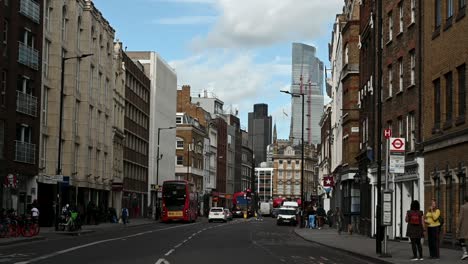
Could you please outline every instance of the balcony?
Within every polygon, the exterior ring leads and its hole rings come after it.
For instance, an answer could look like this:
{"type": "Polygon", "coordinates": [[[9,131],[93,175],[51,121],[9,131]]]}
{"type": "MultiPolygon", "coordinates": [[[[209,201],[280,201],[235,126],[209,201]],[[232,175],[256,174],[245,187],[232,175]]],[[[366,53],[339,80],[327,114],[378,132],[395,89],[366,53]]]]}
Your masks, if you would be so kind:
{"type": "Polygon", "coordinates": [[[40,23],[40,7],[38,3],[32,0],[21,0],[20,3],[20,13],[29,18],[33,21],[38,24],[40,23]]]}
{"type": "Polygon", "coordinates": [[[39,52],[31,47],[28,46],[22,42],[19,41],[19,47],[18,62],[31,68],[35,70],[38,70],[39,66],[39,52]]]}
{"type": "Polygon", "coordinates": [[[37,113],[37,98],[34,96],[24,93],[20,91],[16,91],[17,93],[16,107],[16,111],[25,114],[30,115],[36,117],[37,113]]]}
{"type": "Polygon", "coordinates": [[[15,143],[15,161],[20,162],[32,164],[35,164],[35,159],[36,145],[34,144],[16,140],[15,143]]]}

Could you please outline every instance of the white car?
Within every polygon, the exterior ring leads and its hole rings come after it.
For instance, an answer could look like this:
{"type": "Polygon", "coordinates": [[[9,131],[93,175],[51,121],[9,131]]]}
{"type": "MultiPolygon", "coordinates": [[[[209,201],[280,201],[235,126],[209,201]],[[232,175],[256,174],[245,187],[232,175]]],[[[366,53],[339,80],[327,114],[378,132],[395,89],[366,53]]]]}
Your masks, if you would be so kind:
{"type": "Polygon", "coordinates": [[[223,207],[212,207],[209,212],[208,219],[209,222],[218,221],[228,222],[227,221],[227,216],[225,212],[223,207]]]}
{"type": "Polygon", "coordinates": [[[289,207],[281,207],[278,211],[277,221],[277,225],[286,224],[291,225],[295,225],[297,224],[296,213],[296,209],[289,207]]]}

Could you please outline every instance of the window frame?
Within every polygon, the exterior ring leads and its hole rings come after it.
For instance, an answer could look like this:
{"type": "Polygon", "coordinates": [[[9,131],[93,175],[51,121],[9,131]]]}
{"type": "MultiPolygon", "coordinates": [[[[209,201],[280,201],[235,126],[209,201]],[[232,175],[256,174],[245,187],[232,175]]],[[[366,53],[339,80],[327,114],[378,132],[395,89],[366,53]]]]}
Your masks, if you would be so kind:
{"type": "Polygon", "coordinates": [[[410,53],[410,64],[411,70],[410,79],[410,83],[411,85],[415,85],[416,79],[416,59],[415,50],[412,50],[410,53]]]}
{"type": "Polygon", "coordinates": [[[440,27],[442,23],[442,0],[435,0],[434,5],[435,3],[434,14],[434,20],[435,30],[438,30],[440,27]]]}
{"type": "Polygon", "coordinates": [[[404,19],[403,19],[404,17],[403,2],[400,2],[399,6],[398,4],[399,12],[399,33],[403,33],[404,29],[404,19]]]}
{"type": "Polygon", "coordinates": [[[391,63],[387,68],[388,78],[388,98],[392,97],[393,95],[393,71],[391,63]]]}
{"type": "Polygon", "coordinates": [[[416,22],[416,0],[411,0],[411,22],[412,24],[416,22]]]}
{"type": "Polygon", "coordinates": [[[393,39],[393,15],[391,11],[390,13],[388,13],[388,42],[391,42],[393,39]]]}
{"type": "Polygon", "coordinates": [[[446,109],[445,110],[446,114],[445,118],[447,123],[452,121],[453,119],[453,75],[452,70],[444,75],[446,87],[445,92],[446,90],[445,97],[446,101],[445,102],[446,109]]]}
{"type": "Polygon", "coordinates": [[[433,100],[434,114],[433,118],[434,122],[434,127],[436,128],[440,128],[441,118],[441,101],[440,97],[441,93],[441,85],[440,78],[438,78],[433,81],[434,96],[433,100]]]}
{"type": "Polygon", "coordinates": [[[463,64],[457,67],[458,92],[458,96],[459,100],[458,105],[458,115],[463,118],[466,114],[467,107],[466,106],[466,94],[467,96],[466,87],[466,64],[463,64]]]}
{"type": "Polygon", "coordinates": [[[404,71],[403,58],[400,58],[398,62],[399,62],[399,92],[401,92],[403,91],[404,81],[404,71]]]}

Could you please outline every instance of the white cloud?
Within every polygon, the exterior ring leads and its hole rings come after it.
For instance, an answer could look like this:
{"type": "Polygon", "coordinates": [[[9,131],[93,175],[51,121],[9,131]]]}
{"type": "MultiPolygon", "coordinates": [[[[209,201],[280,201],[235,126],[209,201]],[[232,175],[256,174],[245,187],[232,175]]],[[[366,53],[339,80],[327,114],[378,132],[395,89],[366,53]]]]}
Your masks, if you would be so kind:
{"type": "Polygon", "coordinates": [[[181,16],[183,17],[163,18],[151,21],[155,24],[172,25],[191,25],[208,24],[212,23],[216,20],[216,16],[181,16]]]}
{"type": "Polygon", "coordinates": [[[254,0],[217,0],[215,6],[220,14],[219,18],[210,32],[205,36],[199,36],[194,39],[192,45],[197,50],[202,50],[212,48],[249,47],[263,46],[285,41],[290,42],[293,40],[306,40],[315,39],[328,33],[328,29],[327,25],[340,10],[343,0],[254,0]]]}
{"type": "MultiPolygon", "coordinates": [[[[172,61],[168,63],[176,70],[178,78],[178,84],[181,85],[187,84],[191,86],[191,90],[193,94],[202,93],[205,88],[225,103],[225,108],[239,109],[242,116],[253,109],[253,104],[258,103],[269,103],[282,95],[278,91],[289,84],[284,82],[290,78],[290,63],[278,63],[273,57],[271,61],[263,63],[255,63],[255,54],[251,52],[236,53],[224,51],[216,52],[213,51],[193,56],[183,60],[172,61]]],[[[248,120],[245,118],[241,117],[243,123],[248,120]]]]}
{"type": "Polygon", "coordinates": [[[213,4],[218,0],[149,0],[152,2],[159,2],[176,3],[184,3],[201,4],[213,4]]]}

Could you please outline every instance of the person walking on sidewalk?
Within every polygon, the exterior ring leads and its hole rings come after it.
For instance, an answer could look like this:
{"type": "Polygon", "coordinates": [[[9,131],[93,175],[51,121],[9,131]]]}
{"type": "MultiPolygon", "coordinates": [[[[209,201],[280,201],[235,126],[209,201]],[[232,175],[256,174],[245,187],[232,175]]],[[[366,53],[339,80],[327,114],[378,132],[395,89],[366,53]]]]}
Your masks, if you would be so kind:
{"type": "Polygon", "coordinates": [[[431,206],[426,213],[425,218],[425,222],[427,226],[428,242],[429,250],[431,259],[440,259],[440,223],[439,218],[441,213],[437,206],[435,199],[432,199],[431,206]]]}
{"type": "Polygon", "coordinates": [[[335,214],[334,213],[335,218],[335,222],[337,226],[338,234],[341,235],[342,227],[344,220],[344,216],[340,208],[341,207],[336,207],[335,214]]]}
{"type": "Polygon", "coordinates": [[[467,258],[468,258],[468,253],[466,243],[466,239],[468,239],[468,196],[464,196],[464,204],[461,206],[460,210],[459,223],[457,228],[457,232],[461,247],[462,247],[463,253],[462,257],[460,258],[463,260],[467,258]]]}
{"type": "Polygon", "coordinates": [[[413,255],[412,261],[419,260],[423,260],[422,250],[421,239],[424,235],[423,220],[423,213],[420,209],[420,205],[418,201],[414,200],[411,204],[410,208],[407,212],[405,219],[407,223],[407,229],[406,236],[410,238],[413,255]],[[419,258],[417,257],[419,252],[419,258]]]}
{"type": "Polygon", "coordinates": [[[125,226],[128,222],[128,218],[129,212],[127,208],[125,207],[123,207],[122,210],[121,214],[122,220],[122,222],[125,226]]]}

